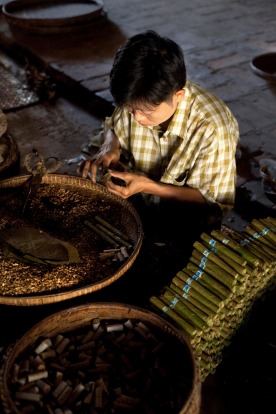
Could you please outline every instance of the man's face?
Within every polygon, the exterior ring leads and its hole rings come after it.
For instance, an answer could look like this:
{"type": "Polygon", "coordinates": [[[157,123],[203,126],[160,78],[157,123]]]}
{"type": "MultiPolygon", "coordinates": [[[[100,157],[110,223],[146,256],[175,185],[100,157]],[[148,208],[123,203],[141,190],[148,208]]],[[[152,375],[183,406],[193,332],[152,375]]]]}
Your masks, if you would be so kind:
{"type": "Polygon", "coordinates": [[[172,117],[176,109],[178,102],[183,99],[184,93],[184,89],[178,91],[173,95],[171,100],[167,102],[163,102],[159,105],[153,107],[139,108],[129,108],[130,113],[132,113],[136,121],[140,124],[144,126],[157,126],[163,123],[172,117]]]}

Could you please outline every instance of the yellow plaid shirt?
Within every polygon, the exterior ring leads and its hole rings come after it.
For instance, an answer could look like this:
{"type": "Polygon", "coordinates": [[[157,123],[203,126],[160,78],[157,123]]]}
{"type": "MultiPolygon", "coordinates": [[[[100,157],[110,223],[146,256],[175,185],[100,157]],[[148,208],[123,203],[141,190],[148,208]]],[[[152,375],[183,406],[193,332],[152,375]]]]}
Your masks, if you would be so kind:
{"type": "Polygon", "coordinates": [[[239,130],[237,121],[229,109],[218,97],[194,83],[187,81],[185,88],[185,95],[183,100],[179,103],[175,112],[165,133],[161,135],[159,127],[144,127],[137,122],[126,108],[116,108],[111,117],[105,119],[104,130],[112,127],[119,139],[122,150],[128,151],[133,155],[135,163],[134,169],[144,173],[153,180],[178,186],[186,185],[199,190],[208,203],[218,203],[223,211],[227,210],[233,206],[235,197],[236,169],[235,154],[239,136],[239,130]]]}

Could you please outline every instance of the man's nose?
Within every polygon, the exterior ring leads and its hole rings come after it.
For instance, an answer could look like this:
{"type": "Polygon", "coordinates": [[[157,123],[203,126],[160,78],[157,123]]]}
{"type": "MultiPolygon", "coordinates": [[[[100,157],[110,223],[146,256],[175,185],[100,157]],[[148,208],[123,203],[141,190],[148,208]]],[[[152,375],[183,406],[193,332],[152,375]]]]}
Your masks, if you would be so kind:
{"type": "Polygon", "coordinates": [[[138,110],[135,110],[134,113],[134,119],[138,122],[139,122],[145,119],[146,118],[144,114],[138,110]]]}

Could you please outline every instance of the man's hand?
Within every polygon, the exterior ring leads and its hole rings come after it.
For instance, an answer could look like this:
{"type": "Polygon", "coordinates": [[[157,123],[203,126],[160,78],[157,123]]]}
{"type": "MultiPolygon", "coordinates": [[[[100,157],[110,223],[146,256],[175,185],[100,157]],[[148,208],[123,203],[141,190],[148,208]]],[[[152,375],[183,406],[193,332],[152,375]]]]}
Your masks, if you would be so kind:
{"type": "Polygon", "coordinates": [[[125,186],[116,185],[112,180],[112,179],[106,182],[106,186],[110,192],[120,196],[125,199],[135,194],[142,192],[148,194],[157,195],[164,198],[193,204],[197,204],[205,205],[206,201],[199,191],[194,188],[173,185],[160,182],[156,182],[145,176],[138,173],[126,172],[121,172],[109,170],[110,175],[122,180],[125,182],[125,186]]]}
{"type": "Polygon", "coordinates": [[[83,178],[87,178],[88,174],[90,173],[92,183],[96,183],[97,171],[101,168],[103,174],[111,166],[116,166],[119,161],[120,157],[120,146],[119,141],[113,130],[111,129],[107,131],[104,144],[101,147],[96,155],[92,159],[88,160],[84,160],[79,167],[77,171],[83,178]]]}
{"type": "Polygon", "coordinates": [[[124,181],[124,185],[115,184],[115,180],[112,180],[112,178],[106,182],[106,186],[110,192],[120,196],[125,199],[138,193],[143,192],[148,192],[152,184],[155,182],[143,175],[137,173],[125,172],[121,172],[109,170],[110,176],[124,181]]]}

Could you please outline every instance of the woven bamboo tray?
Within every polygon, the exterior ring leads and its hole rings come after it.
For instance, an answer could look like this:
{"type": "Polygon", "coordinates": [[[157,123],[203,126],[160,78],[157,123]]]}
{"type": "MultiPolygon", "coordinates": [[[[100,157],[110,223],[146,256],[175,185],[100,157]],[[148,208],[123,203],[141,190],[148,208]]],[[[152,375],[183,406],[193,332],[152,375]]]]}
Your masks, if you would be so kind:
{"type": "MultiPolygon", "coordinates": [[[[64,291],[51,293],[51,291],[44,294],[43,292],[33,294],[22,294],[0,295],[0,304],[14,305],[19,306],[40,305],[58,302],[94,292],[99,290],[111,284],[118,279],[131,267],[139,252],[142,244],[143,236],[143,231],[141,222],[138,214],[130,202],[112,194],[103,186],[98,184],[94,184],[89,180],[74,176],[53,174],[48,174],[43,177],[42,185],[47,184],[53,187],[53,192],[61,188],[65,188],[67,192],[74,194],[84,189],[91,204],[100,198],[100,203],[104,205],[110,205],[115,209],[120,212],[120,220],[126,230],[128,238],[133,241],[133,247],[128,258],[117,268],[108,271],[113,273],[106,276],[103,274],[99,281],[94,283],[89,283],[85,286],[68,288],[64,291]]],[[[0,181],[0,195],[2,190],[15,189],[22,186],[30,176],[18,176],[0,181]]],[[[34,266],[29,266],[31,275],[34,266]]],[[[83,227],[78,231],[83,233],[83,227]]]]}
{"type": "MultiPolygon", "coordinates": [[[[10,387],[10,382],[13,365],[20,355],[33,350],[36,342],[42,338],[53,338],[59,334],[63,334],[68,337],[70,331],[74,333],[79,328],[90,326],[94,319],[119,321],[124,320],[139,320],[148,326],[151,330],[151,327],[155,329],[162,334],[162,339],[165,343],[170,338],[176,340],[177,345],[180,344],[176,352],[175,344],[171,354],[180,353],[176,357],[180,362],[179,370],[189,372],[187,397],[184,402],[179,414],[199,414],[200,410],[201,396],[201,386],[199,366],[197,361],[194,356],[191,346],[184,333],[180,331],[168,322],[154,313],[144,309],[135,306],[118,303],[103,303],[84,304],[83,305],[66,309],[53,314],[47,317],[37,324],[27,332],[24,335],[7,354],[4,360],[2,367],[0,381],[1,399],[5,414],[20,414],[17,407],[11,396],[10,387]]],[[[161,408],[157,413],[163,412],[161,408]]]]}

